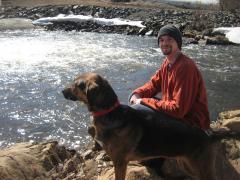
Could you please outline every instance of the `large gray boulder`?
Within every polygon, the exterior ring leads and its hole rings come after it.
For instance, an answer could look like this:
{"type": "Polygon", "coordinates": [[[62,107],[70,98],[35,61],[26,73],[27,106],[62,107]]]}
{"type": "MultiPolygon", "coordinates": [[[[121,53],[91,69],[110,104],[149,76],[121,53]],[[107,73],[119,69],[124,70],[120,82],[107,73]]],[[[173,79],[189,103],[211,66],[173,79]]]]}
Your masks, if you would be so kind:
{"type": "Polygon", "coordinates": [[[32,24],[32,20],[24,18],[7,18],[5,19],[0,19],[0,31],[3,30],[11,30],[22,29],[20,30],[26,29],[30,29],[37,28],[32,24]]]}

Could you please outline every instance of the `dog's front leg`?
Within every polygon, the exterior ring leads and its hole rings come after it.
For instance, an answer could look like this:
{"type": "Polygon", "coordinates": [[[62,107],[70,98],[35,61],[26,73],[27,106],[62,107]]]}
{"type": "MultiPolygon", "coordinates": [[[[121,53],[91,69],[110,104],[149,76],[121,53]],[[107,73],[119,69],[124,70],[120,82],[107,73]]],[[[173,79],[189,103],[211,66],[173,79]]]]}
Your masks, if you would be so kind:
{"type": "Polygon", "coordinates": [[[125,180],[126,173],[127,169],[127,164],[129,164],[125,161],[115,161],[114,164],[115,176],[115,180],[125,180]]]}

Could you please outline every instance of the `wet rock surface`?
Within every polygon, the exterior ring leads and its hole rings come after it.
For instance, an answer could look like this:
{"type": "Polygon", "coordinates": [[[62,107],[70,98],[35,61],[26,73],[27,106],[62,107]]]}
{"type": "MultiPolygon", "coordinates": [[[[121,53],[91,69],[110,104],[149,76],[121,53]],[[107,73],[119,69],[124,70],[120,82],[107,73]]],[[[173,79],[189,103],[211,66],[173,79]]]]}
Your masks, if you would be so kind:
{"type": "Polygon", "coordinates": [[[78,5],[47,5],[49,6],[31,7],[2,7],[0,11],[0,18],[26,18],[34,20],[44,17],[53,17],[62,14],[86,15],[90,15],[97,18],[108,18],[106,19],[118,18],[127,19],[136,21],[140,20],[145,27],[146,28],[141,28],[127,25],[121,26],[112,26],[100,25],[93,22],[56,22],[52,25],[44,26],[48,30],[64,30],[69,31],[74,30],[92,32],[115,33],[120,33],[132,35],[147,35],[156,36],[161,27],[167,24],[174,24],[179,27],[185,37],[192,38],[192,40],[185,43],[192,43],[196,44],[203,39],[205,44],[234,44],[225,39],[223,34],[217,34],[212,32],[213,28],[220,27],[240,27],[240,10],[224,11],[197,10],[181,9],[152,9],[130,8],[105,7],[78,5]]]}

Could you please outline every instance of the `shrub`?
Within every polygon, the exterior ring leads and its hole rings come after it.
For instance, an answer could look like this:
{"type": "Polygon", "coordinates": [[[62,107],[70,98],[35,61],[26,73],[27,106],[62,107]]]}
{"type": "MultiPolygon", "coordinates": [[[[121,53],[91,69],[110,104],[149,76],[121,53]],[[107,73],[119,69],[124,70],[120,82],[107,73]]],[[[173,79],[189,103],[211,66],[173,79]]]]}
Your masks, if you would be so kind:
{"type": "Polygon", "coordinates": [[[130,2],[130,0],[111,0],[111,2],[130,2]]]}
{"type": "Polygon", "coordinates": [[[223,10],[227,10],[240,9],[240,1],[238,0],[219,0],[220,9],[223,10]]]}

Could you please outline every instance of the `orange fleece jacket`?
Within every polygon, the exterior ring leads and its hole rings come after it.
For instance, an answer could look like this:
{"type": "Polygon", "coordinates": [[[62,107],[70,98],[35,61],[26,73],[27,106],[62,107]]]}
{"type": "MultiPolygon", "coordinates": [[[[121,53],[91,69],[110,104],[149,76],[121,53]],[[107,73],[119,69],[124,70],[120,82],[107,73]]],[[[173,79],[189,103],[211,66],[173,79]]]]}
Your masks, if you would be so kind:
{"type": "Polygon", "coordinates": [[[203,79],[201,74],[193,60],[182,53],[176,60],[174,64],[169,69],[169,63],[166,58],[158,71],[152,76],[151,80],[142,86],[133,91],[133,95],[135,93],[139,95],[142,99],[141,104],[148,106],[155,110],[164,112],[171,116],[199,127],[204,130],[209,129],[210,125],[210,121],[208,108],[207,97],[206,91],[203,79]],[[162,99],[158,100],[154,97],[158,92],[162,92],[162,99]]]}

